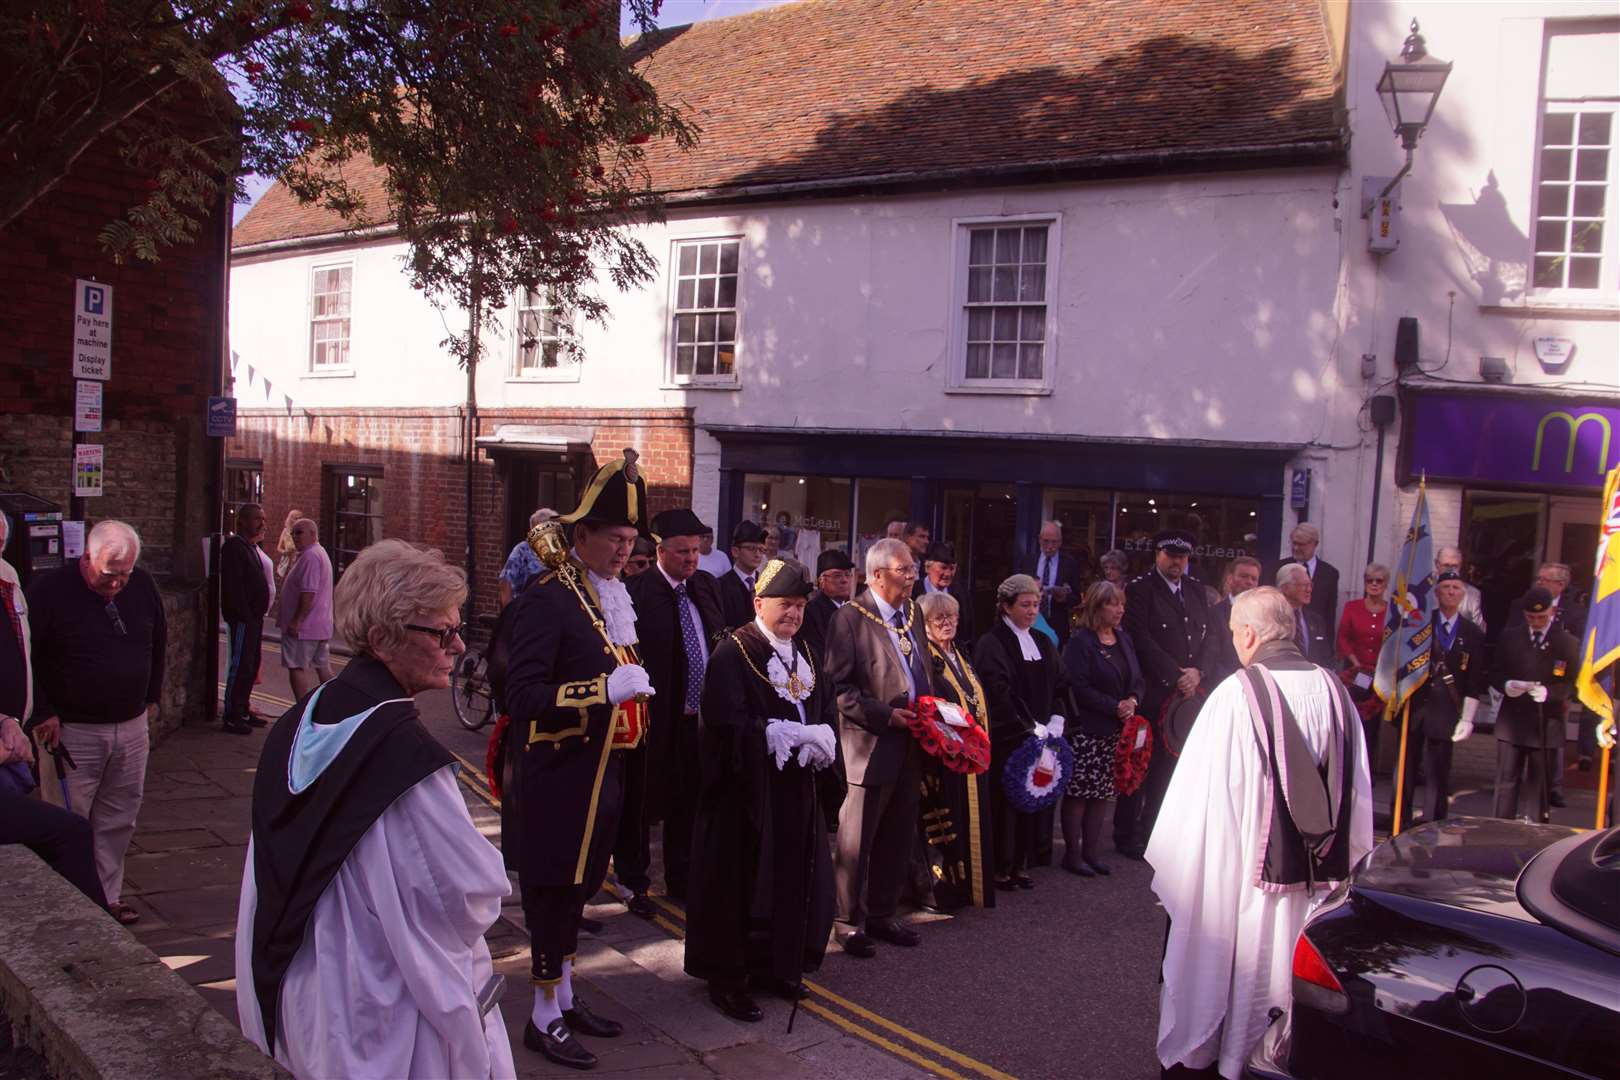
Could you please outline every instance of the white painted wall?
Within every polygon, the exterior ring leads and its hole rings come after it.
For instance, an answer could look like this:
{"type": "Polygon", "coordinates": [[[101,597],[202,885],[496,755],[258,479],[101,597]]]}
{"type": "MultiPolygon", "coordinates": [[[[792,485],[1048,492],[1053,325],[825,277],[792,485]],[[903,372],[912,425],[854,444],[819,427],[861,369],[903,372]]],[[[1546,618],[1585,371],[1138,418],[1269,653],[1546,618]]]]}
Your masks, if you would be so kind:
{"type": "MultiPolygon", "coordinates": [[[[1375,257],[1365,248],[1366,227],[1353,210],[1347,215],[1343,354],[1376,354],[1379,374],[1366,389],[1393,392],[1396,319],[1411,315],[1421,322],[1420,364],[1438,375],[1410,380],[1415,386],[1447,388],[1441,377],[1478,386],[1481,356],[1506,358],[1513,386],[1620,395],[1620,297],[1612,287],[1577,302],[1528,289],[1544,40],[1548,27],[1562,20],[1620,17],[1616,2],[1512,2],[1474,3],[1356,0],[1351,9],[1348,103],[1353,136],[1343,198],[1353,208],[1364,175],[1393,176],[1404,157],[1374,91],[1386,61],[1397,60],[1412,17],[1418,19],[1432,57],[1455,63],[1432,120],[1417,150],[1414,172],[1402,183],[1401,245],[1395,253],[1375,257]],[[1536,336],[1564,336],[1576,342],[1575,357],[1563,373],[1543,372],[1533,350],[1536,336]]],[[[1379,557],[1393,556],[1410,516],[1413,492],[1393,492],[1398,424],[1391,431],[1383,481],[1385,496],[1380,519],[1379,557]]],[[[1456,542],[1462,503],[1456,487],[1435,489],[1430,507],[1435,535],[1443,543],[1456,542]]],[[[1372,477],[1370,456],[1357,490],[1370,493],[1372,477]]],[[[1366,516],[1358,516],[1361,556],[1365,555],[1366,516]]],[[[1611,187],[1609,229],[1620,225],[1611,187]]],[[[1604,274],[1611,286],[1618,275],[1611,265],[1604,274]]]]}

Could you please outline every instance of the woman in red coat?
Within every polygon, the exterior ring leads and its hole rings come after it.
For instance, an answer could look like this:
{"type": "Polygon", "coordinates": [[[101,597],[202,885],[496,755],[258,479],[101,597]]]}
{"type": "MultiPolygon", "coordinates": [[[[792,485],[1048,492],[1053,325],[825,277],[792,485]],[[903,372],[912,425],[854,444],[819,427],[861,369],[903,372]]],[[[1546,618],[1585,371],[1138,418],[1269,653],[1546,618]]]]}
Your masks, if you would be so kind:
{"type": "Polygon", "coordinates": [[[1341,677],[1348,687],[1362,720],[1370,761],[1376,761],[1376,749],[1382,700],[1372,691],[1372,680],[1383,639],[1389,605],[1386,596],[1390,575],[1389,568],[1373,562],[1364,571],[1364,595],[1361,601],[1348,603],[1343,611],[1337,633],[1337,653],[1342,664],[1341,677]]]}

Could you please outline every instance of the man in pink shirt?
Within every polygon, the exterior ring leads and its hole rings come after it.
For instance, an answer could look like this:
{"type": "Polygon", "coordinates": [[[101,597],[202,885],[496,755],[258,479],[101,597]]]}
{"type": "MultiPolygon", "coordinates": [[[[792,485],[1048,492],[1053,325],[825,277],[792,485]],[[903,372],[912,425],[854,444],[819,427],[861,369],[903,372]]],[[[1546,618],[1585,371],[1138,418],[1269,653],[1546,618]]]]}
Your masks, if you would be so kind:
{"type": "Polygon", "coordinates": [[[296,522],[290,531],[298,554],[282,586],[277,621],[282,633],[281,646],[282,663],[287,670],[295,699],[301,699],[321,684],[332,678],[328,647],[333,631],[332,609],[333,573],[329,557],[318,541],[316,522],[306,518],[296,522]]]}

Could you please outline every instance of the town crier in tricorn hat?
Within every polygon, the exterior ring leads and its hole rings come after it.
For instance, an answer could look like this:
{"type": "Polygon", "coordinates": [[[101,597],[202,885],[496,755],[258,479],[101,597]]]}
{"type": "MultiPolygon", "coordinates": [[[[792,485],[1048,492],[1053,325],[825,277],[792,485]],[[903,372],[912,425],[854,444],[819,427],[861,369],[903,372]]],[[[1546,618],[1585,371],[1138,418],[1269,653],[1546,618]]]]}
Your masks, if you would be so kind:
{"type": "Polygon", "coordinates": [[[502,806],[502,846],[509,868],[517,872],[532,949],[533,1006],[523,1045],[571,1068],[591,1068],[597,1059],[575,1036],[613,1037],[623,1030],[617,1022],[597,1016],[573,993],[572,972],[580,919],[587,894],[601,883],[620,817],[625,753],[641,743],[652,686],[637,654],[636,612],[619,576],[637,538],[649,536],[646,484],[636,466],[636,452],[626,449],[623,458],[599,468],[574,511],[532,530],[528,539],[547,570],[507,608],[494,652],[506,655],[506,674],[497,688],[511,719],[506,750],[511,767],[502,806]],[[572,526],[572,544],[562,526],[572,526]]]}

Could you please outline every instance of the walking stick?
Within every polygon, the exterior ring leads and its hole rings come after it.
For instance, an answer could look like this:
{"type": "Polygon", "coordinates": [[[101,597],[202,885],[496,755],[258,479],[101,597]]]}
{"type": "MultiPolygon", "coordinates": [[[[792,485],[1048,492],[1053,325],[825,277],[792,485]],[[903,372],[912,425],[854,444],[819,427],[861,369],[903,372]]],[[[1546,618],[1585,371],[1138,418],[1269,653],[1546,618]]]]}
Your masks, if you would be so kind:
{"type": "Polygon", "coordinates": [[[1540,784],[1538,820],[1543,824],[1550,823],[1550,800],[1549,796],[1551,763],[1548,758],[1546,702],[1537,703],[1540,742],[1539,759],[1540,784]]]}
{"type": "Polygon", "coordinates": [[[1609,772],[1611,764],[1611,749],[1606,747],[1601,750],[1600,761],[1601,769],[1598,788],[1595,829],[1602,830],[1605,826],[1607,807],[1609,772]]]}
{"type": "Polygon", "coordinates": [[[1402,707],[1401,735],[1392,810],[1393,815],[1391,837],[1400,835],[1407,751],[1410,704],[1409,699],[1402,707]]]}

